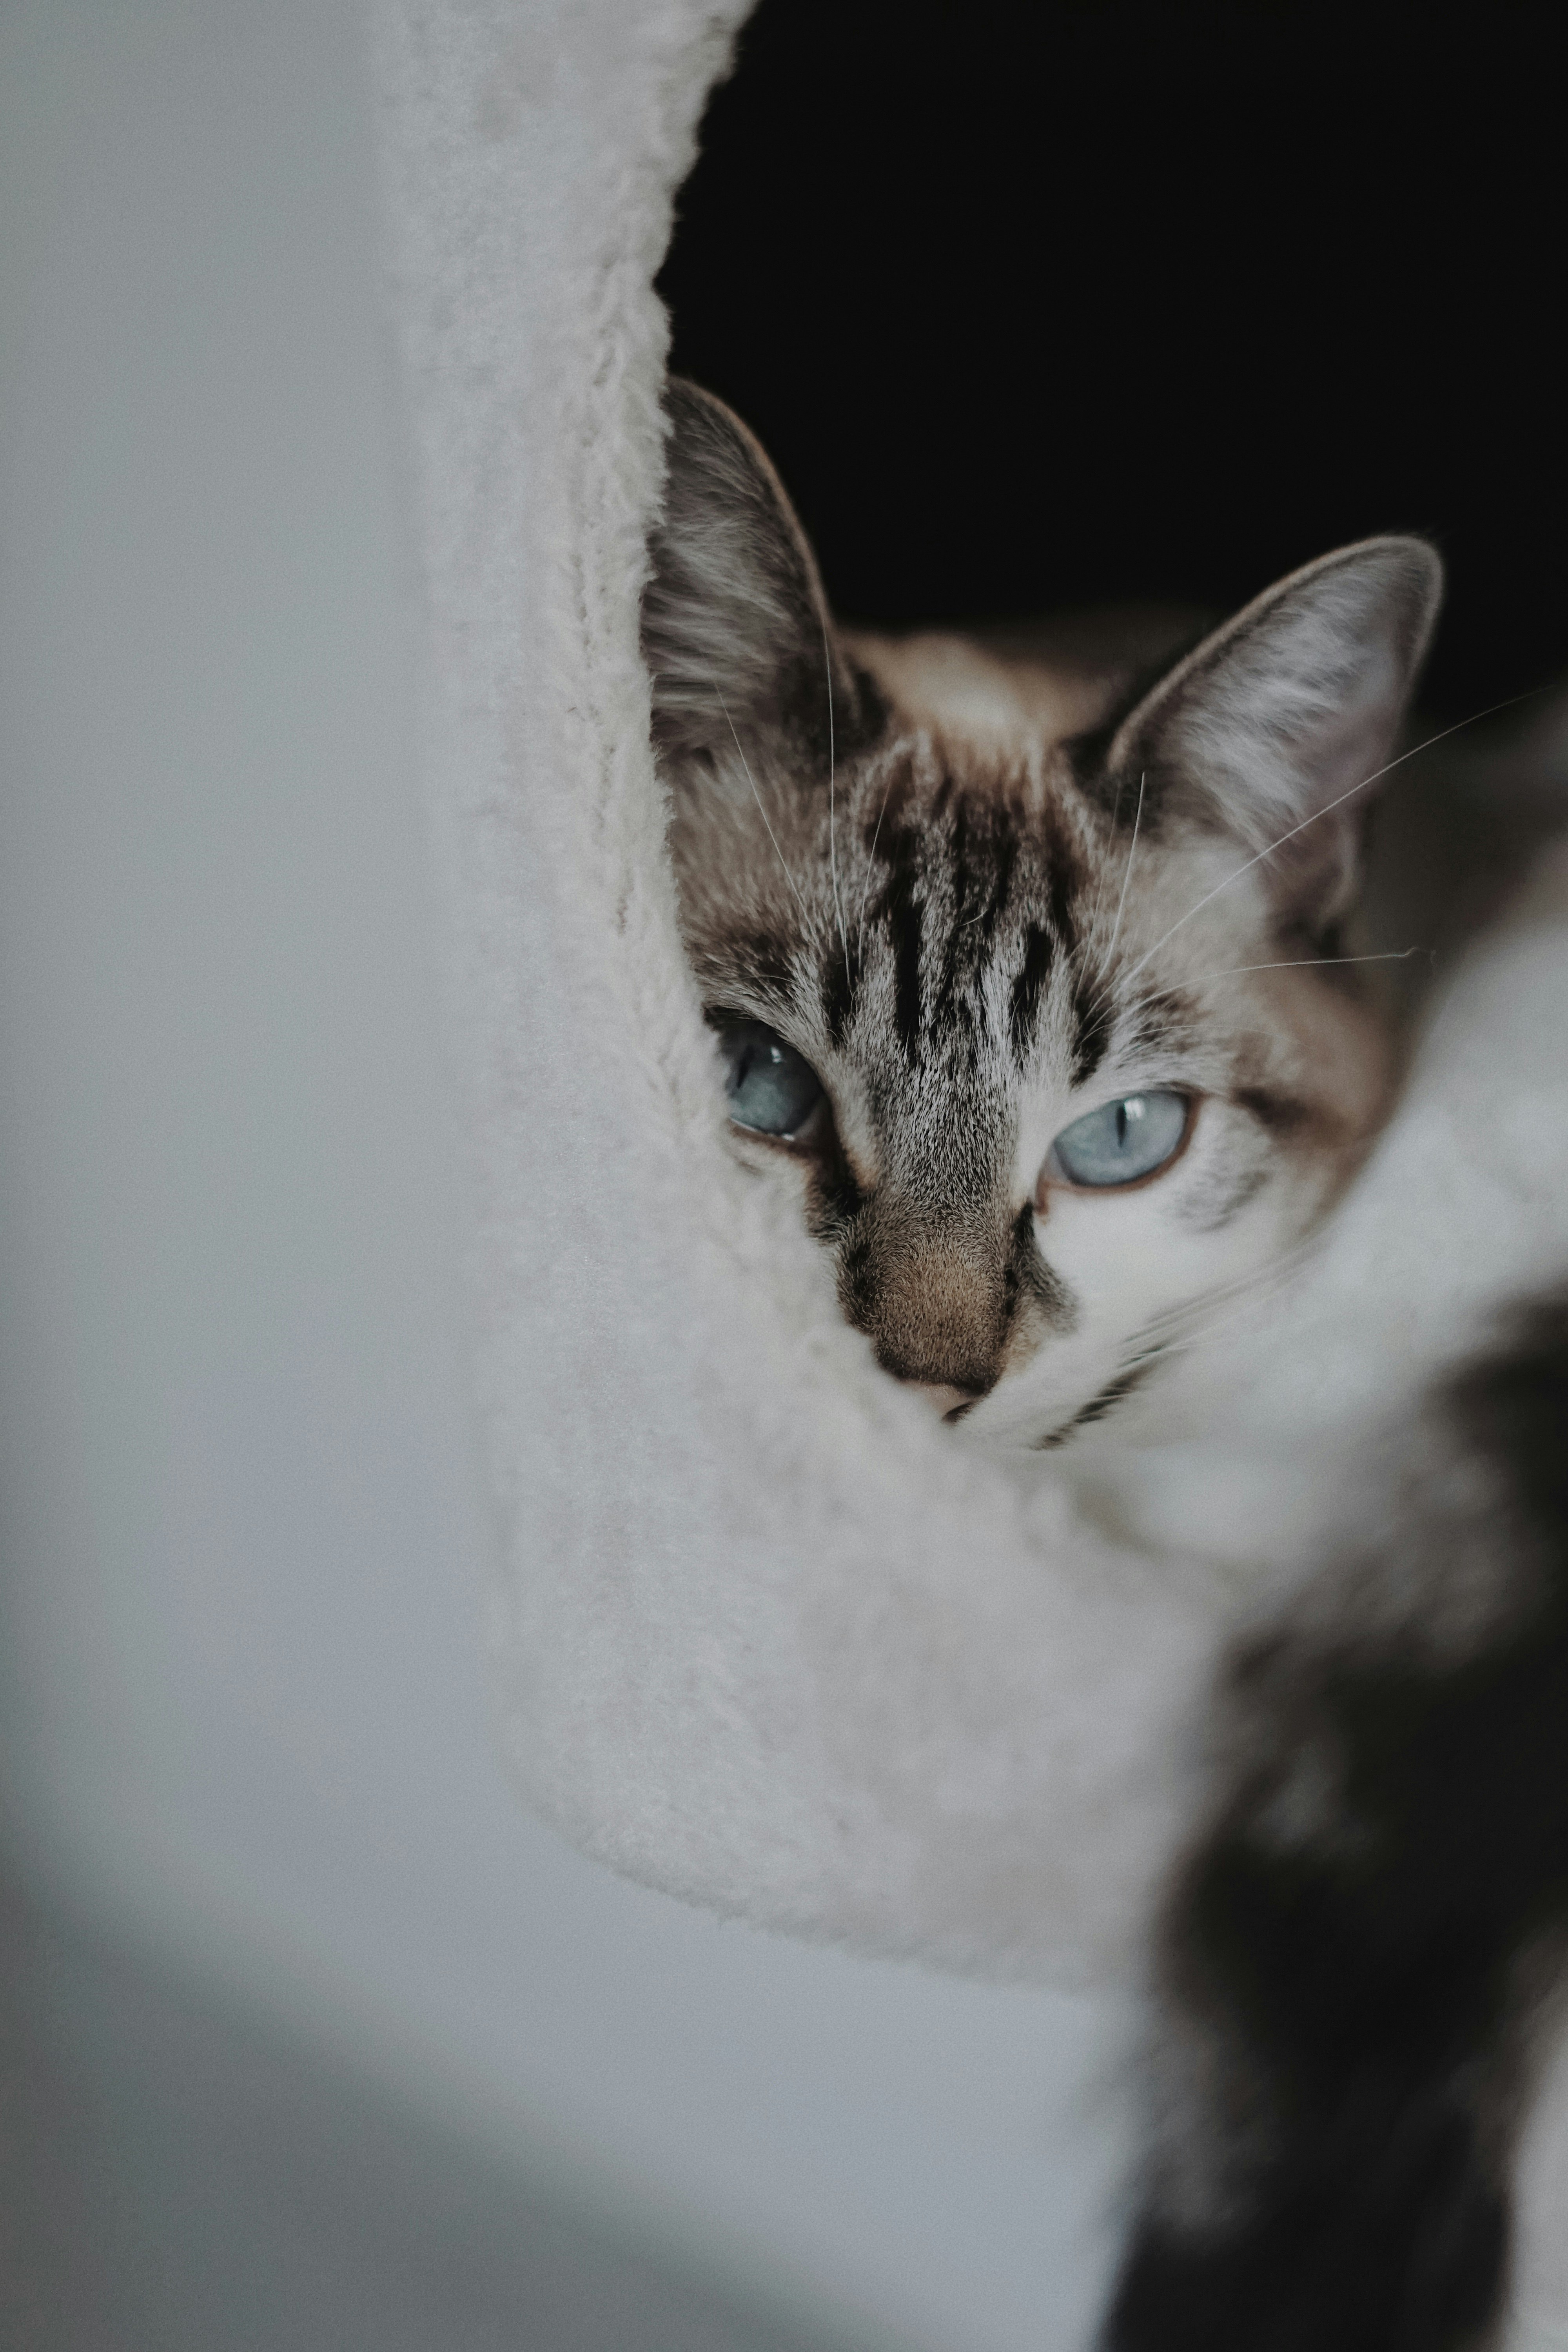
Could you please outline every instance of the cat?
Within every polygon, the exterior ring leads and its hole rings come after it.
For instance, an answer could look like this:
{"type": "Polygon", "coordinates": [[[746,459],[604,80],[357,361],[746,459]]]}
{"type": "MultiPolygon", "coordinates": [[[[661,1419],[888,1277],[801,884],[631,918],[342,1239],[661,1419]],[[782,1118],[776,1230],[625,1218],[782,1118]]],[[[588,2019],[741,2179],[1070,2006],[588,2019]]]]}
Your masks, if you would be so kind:
{"type": "MultiPolygon", "coordinates": [[[[894,638],[835,624],[804,533],[762,448],[710,394],[672,382],[666,500],[652,538],[642,625],[682,935],[713,1033],[735,1148],[760,1175],[788,1185],[833,1262],[841,1307],[882,1365],[973,1444],[1065,1464],[1180,1424],[1194,1336],[1226,1301],[1259,1294],[1309,1247],[1385,1120],[1398,1073],[1396,1003],[1356,926],[1365,811],[1395,751],[1442,593],[1438,556],[1421,538],[1381,536],[1306,564],[1215,629],[1155,611],[1114,626],[894,638]]],[[[1213,1801],[1171,1881],[1157,1937],[1158,2030],[1146,2072],[1151,2143],[1126,2261],[1104,2328],[1107,2352],[1340,2346],[1416,2352],[1489,2342],[1507,2295],[1510,2160],[1530,2071],[1531,2024],[1568,1911],[1568,1806],[1556,1796],[1557,1723],[1568,1718],[1567,1304],[1546,1302],[1412,1420],[1386,1472],[1405,1503],[1396,1535],[1328,1557],[1294,1606],[1235,1648],[1213,1696],[1213,1801]]]]}
{"type": "Polygon", "coordinates": [[[1279,1264],[1333,1202],[1382,1122],[1393,1055],[1368,970],[1344,943],[1367,779],[1388,761],[1441,595],[1439,560],[1419,539],[1380,538],[1305,567],[1148,681],[1120,673],[948,637],[897,641],[833,626],[805,538],[761,449],[716,401],[680,383],[671,387],[670,483],[643,614],[682,930],[725,1061],[735,1133],[753,1159],[786,1165],[812,1227],[834,1254],[841,1306],[884,1364],[988,1444],[1047,1447],[1124,1408],[1203,1303],[1279,1264]]]}

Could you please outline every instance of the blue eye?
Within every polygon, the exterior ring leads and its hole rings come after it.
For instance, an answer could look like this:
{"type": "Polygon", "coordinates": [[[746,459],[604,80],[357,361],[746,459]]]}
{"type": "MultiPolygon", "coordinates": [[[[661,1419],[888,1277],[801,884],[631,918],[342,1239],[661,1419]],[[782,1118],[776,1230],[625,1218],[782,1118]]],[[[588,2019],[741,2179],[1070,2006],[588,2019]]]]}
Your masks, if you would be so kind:
{"type": "Polygon", "coordinates": [[[1050,1159],[1070,1183],[1089,1188],[1108,1188],[1129,1184],[1153,1173],[1173,1157],[1184,1139],[1191,1109],[1187,1097],[1170,1091],[1153,1091],[1112,1101],[1075,1121],[1055,1139],[1050,1159]]]}
{"type": "Polygon", "coordinates": [[[786,1139],[799,1136],[823,1099],[822,1085],[808,1062],[773,1031],[758,1022],[725,1026],[719,1038],[726,1064],[726,1087],[731,1118],[741,1127],[761,1134],[786,1139]]]}

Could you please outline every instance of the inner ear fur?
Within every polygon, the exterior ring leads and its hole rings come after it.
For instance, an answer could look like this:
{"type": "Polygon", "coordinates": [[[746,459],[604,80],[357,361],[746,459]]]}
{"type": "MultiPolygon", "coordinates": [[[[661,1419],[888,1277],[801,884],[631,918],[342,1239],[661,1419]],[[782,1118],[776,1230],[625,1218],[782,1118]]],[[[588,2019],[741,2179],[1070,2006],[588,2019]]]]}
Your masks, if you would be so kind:
{"type": "Polygon", "coordinates": [[[874,690],[847,658],[834,627],[810,546],[773,467],[755,437],[721,401],[687,380],[671,378],[663,401],[668,425],[667,480],[661,511],[649,540],[651,571],[642,607],[642,645],[652,680],[655,741],[668,761],[732,752],[737,740],[748,760],[761,744],[778,746],[826,772],[830,740],[839,758],[865,746],[878,730],[879,715],[874,690]]]}
{"type": "Polygon", "coordinates": [[[1281,580],[1198,646],[1149,691],[1116,730],[1105,770],[1128,808],[1142,793],[1147,824],[1224,832],[1258,856],[1282,919],[1321,925],[1342,910],[1353,890],[1363,813],[1392,751],[1440,606],[1444,572],[1436,550],[1420,538],[1384,535],[1330,553],[1281,580]]]}

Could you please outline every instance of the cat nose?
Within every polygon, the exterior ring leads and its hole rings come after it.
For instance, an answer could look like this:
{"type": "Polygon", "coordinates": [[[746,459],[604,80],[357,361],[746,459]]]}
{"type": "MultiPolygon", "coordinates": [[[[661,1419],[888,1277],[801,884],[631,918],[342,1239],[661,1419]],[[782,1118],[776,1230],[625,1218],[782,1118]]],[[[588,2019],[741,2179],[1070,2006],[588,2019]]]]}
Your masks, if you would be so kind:
{"type": "Polygon", "coordinates": [[[954,1385],[910,1380],[903,1384],[930,1402],[944,1422],[957,1421],[977,1401],[983,1391],[954,1385]]]}

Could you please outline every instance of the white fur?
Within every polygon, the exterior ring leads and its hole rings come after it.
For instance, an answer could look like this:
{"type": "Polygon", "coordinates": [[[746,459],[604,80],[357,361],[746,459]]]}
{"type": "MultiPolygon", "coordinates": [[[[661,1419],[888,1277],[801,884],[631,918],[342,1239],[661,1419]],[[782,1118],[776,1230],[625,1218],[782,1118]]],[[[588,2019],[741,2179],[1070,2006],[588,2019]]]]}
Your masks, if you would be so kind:
{"type": "Polygon", "coordinates": [[[429,772],[456,930],[453,992],[475,1210],[471,1258],[481,1419],[498,1529],[494,1648],[510,1758],[528,1800],[587,1850],[636,1876],[750,1919],[952,1966],[1080,1979],[1138,1972],[1152,1895],[1188,1812],[1194,1728],[1215,1653],[1249,1598],[1232,1570],[1307,1557],[1368,1431],[1484,1328],[1501,1300],[1568,1265],[1568,912],[1554,886],[1467,966],[1426,1041],[1407,1100],[1309,1274],[1237,1354],[1210,1351],[1226,1444],[1171,1450],[1113,1538],[1107,1506],[936,1441],[922,1406],[883,1378],[837,1314],[825,1262],[788,1212],[729,1156],[694,993],[678,943],[636,625],[647,528],[658,488],[665,322],[650,290],[706,89],[723,64],[739,0],[380,0],[398,319],[409,385],[430,631],[429,772]],[[1226,1454],[1286,1468],[1227,1492],[1226,1454]]]}

